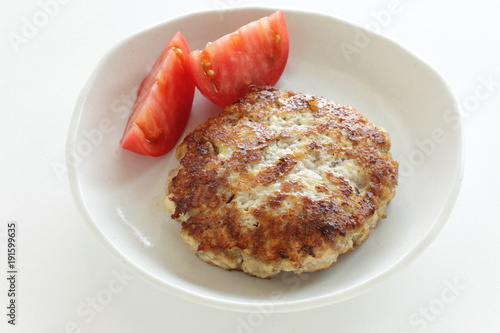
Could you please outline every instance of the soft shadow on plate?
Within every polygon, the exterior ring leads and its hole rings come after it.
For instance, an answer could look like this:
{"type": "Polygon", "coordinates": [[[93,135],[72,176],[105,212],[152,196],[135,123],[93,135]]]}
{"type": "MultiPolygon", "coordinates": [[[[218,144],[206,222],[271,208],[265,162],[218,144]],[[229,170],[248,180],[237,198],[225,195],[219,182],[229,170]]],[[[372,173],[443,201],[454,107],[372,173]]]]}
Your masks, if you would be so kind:
{"type": "MultiPolygon", "coordinates": [[[[191,254],[179,237],[180,224],[171,220],[163,207],[164,188],[168,171],[178,165],[173,153],[157,158],[143,157],[121,149],[118,144],[138,85],[164,46],[178,30],[183,33],[192,49],[202,48],[206,43],[234,30],[243,24],[272,13],[276,9],[262,8],[241,8],[224,11],[208,11],[187,15],[150,27],[127,38],[108,52],[90,77],[76,106],[68,138],[69,178],[75,200],[86,221],[101,242],[130,270],[162,290],[195,302],[232,311],[259,311],[259,306],[272,306],[274,312],[296,311],[338,302],[358,295],[391,276],[410,262],[430,244],[447,220],[458,193],[462,169],[460,124],[455,100],[449,88],[436,71],[397,44],[378,35],[369,34],[370,42],[357,52],[346,53],[342,45],[355,43],[355,36],[363,29],[329,16],[295,10],[285,10],[291,38],[290,58],[278,88],[324,96],[343,104],[351,104],[376,124],[388,129],[393,145],[392,154],[401,162],[400,181],[396,196],[388,207],[387,215],[367,241],[353,252],[345,254],[329,270],[301,275],[282,274],[271,280],[261,280],[247,276],[240,272],[227,272],[207,264],[191,254]]],[[[220,111],[197,93],[187,131],[220,111]]]]}

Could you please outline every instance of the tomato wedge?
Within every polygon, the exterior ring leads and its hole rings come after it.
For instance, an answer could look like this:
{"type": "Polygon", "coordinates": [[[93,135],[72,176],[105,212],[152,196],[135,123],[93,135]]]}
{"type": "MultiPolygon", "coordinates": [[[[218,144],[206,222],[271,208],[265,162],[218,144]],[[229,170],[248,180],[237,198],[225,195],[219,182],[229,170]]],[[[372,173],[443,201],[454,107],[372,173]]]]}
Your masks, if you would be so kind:
{"type": "Polygon", "coordinates": [[[219,106],[224,107],[236,101],[247,93],[252,86],[275,85],[283,72],[288,59],[289,47],[289,36],[285,16],[282,11],[277,11],[271,15],[243,26],[234,32],[224,36],[209,44],[204,49],[191,52],[187,58],[188,67],[197,87],[204,96],[219,106]]]}
{"type": "Polygon", "coordinates": [[[185,129],[191,111],[195,88],[194,83],[191,77],[185,69],[185,60],[190,51],[187,42],[179,31],[168,44],[154,64],[148,75],[144,78],[139,88],[137,97],[120,143],[121,147],[140,154],[150,156],[160,156],[170,151],[175,145],[185,129]]]}

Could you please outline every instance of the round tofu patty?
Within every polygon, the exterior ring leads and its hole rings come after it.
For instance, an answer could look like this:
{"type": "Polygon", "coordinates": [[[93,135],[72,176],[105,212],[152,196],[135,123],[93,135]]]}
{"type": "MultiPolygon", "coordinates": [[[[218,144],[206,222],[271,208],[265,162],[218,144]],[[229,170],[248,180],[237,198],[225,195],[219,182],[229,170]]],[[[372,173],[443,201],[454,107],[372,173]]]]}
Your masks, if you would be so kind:
{"type": "Polygon", "coordinates": [[[182,222],[181,237],[192,252],[204,261],[227,270],[241,270],[250,275],[262,278],[271,278],[283,270],[297,273],[310,272],[328,268],[337,260],[338,255],[351,250],[365,241],[384,214],[387,205],[394,195],[397,182],[398,162],[393,159],[389,151],[391,144],[387,132],[371,123],[351,106],[343,106],[318,96],[279,90],[269,87],[259,87],[252,90],[244,97],[198,127],[185,138],[175,152],[181,166],[169,172],[165,204],[174,219],[182,222]]]}

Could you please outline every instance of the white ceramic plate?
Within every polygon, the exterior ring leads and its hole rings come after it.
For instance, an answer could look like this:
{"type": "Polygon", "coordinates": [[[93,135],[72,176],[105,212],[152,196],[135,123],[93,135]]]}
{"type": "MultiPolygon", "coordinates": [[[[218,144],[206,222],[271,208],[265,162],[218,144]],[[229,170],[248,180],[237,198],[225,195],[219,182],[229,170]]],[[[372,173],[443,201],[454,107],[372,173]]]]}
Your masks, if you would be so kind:
{"type": "MultiPolygon", "coordinates": [[[[278,87],[327,97],[340,103],[353,105],[376,124],[387,129],[393,142],[393,154],[400,162],[400,184],[387,212],[388,218],[382,221],[368,240],[353,252],[344,255],[328,270],[301,275],[282,274],[271,280],[252,278],[240,272],[223,270],[205,263],[190,253],[179,237],[180,224],[170,219],[163,206],[164,186],[168,170],[178,165],[172,153],[160,158],[145,157],[120,149],[119,142],[139,83],[170,38],[179,30],[184,34],[192,49],[202,48],[206,43],[234,30],[243,24],[270,14],[274,9],[245,8],[226,11],[208,11],[180,17],[143,30],[118,44],[101,61],[85,86],[77,103],[68,138],[67,160],[71,185],[75,200],[90,227],[103,244],[129,269],[161,289],[189,300],[227,310],[252,311],[272,310],[276,312],[295,311],[338,302],[362,293],[395,273],[422,252],[436,236],[447,219],[458,194],[462,167],[460,126],[457,108],[450,90],[438,74],[419,59],[395,43],[340,20],[320,14],[285,10],[290,32],[291,46],[289,61],[278,87]]],[[[187,131],[221,110],[197,93],[187,131]]]]}

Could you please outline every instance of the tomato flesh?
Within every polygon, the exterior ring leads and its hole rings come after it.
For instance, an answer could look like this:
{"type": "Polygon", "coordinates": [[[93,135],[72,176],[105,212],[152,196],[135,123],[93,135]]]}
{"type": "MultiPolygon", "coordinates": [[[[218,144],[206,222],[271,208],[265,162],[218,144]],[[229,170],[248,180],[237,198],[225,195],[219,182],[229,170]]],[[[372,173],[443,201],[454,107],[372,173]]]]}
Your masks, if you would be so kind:
{"type": "Polygon", "coordinates": [[[243,26],[234,32],[224,36],[209,44],[204,49],[191,52],[187,58],[188,67],[197,87],[204,96],[219,106],[224,107],[231,103],[235,102],[246,94],[252,86],[275,85],[283,72],[288,59],[289,47],[289,36],[285,17],[283,11],[277,11],[271,15],[243,26]]]}
{"type": "Polygon", "coordinates": [[[195,88],[193,80],[186,70],[185,61],[190,51],[187,42],[179,31],[166,46],[148,74],[143,80],[139,88],[137,97],[120,143],[121,147],[140,154],[150,156],[160,156],[165,154],[173,148],[184,131],[191,111],[195,88]]]}

